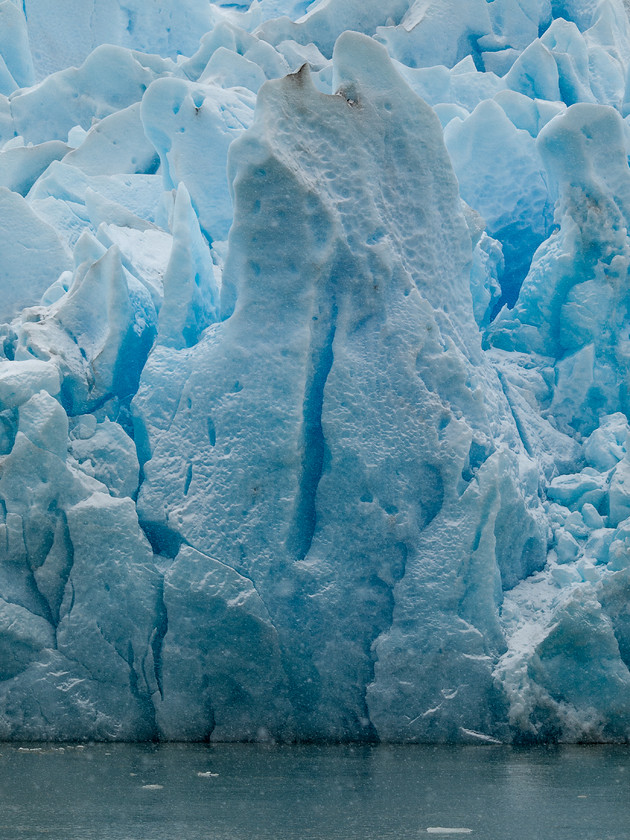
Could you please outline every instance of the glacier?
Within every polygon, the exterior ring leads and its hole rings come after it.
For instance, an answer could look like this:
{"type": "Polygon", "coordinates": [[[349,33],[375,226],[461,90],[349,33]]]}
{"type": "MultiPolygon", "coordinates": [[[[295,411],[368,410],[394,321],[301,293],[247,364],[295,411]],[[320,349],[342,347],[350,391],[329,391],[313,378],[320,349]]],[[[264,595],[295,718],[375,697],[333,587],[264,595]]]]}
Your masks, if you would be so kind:
{"type": "Polygon", "coordinates": [[[322,741],[479,743],[626,742],[630,740],[630,26],[622,0],[279,0],[143,2],[4,0],[0,8],[0,740],[322,741]]]}

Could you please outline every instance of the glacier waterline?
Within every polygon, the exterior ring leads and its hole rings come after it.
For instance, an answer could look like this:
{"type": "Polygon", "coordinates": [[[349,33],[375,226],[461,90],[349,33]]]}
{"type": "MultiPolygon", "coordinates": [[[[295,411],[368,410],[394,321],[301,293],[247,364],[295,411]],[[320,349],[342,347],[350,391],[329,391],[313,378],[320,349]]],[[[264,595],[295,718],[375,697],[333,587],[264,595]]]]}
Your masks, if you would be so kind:
{"type": "Polygon", "coordinates": [[[547,836],[560,840],[620,840],[625,837],[630,766],[627,749],[619,747],[554,747],[550,748],[397,746],[149,745],[2,745],[0,754],[0,792],[5,803],[1,825],[7,836],[38,836],[42,831],[53,840],[89,840],[127,840],[145,837],[167,840],[176,836],[190,840],[245,840],[249,838],[333,840],[428,837],[427,827],[470,828],[469,836],[495,840],[534,840],[547,836]]]}
{"type": "Polygon", "coordinates": [[[68,39],[70,18],[40,0],[2,4],[0,62],[0,244],[0,336],[0,735],[5,738],[436,741],[622,741],[630,739],[628,408],[628,94],[629,24],[621,3],[540,0],[413,3],[282,2],[166,4],[157,17],[128,2],[106,19],[97,1],[90,24],[68,39]]]}

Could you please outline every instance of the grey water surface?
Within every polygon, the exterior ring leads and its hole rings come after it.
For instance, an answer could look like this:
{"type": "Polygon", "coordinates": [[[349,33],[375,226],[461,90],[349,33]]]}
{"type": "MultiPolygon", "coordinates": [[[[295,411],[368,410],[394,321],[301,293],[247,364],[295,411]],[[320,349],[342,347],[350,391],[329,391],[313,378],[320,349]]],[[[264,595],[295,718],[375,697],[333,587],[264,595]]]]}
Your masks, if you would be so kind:
{"type": "Polygon", "coordinates": [[[512,748],[501,746],[474,747],[418,746],[135,745],[0,745],[0,840],[47,838],[54,840],[308,840],[390,840],[413,838],[468,837],[472,840],[628,840],[630,836],[630,746],[512,748]]]}

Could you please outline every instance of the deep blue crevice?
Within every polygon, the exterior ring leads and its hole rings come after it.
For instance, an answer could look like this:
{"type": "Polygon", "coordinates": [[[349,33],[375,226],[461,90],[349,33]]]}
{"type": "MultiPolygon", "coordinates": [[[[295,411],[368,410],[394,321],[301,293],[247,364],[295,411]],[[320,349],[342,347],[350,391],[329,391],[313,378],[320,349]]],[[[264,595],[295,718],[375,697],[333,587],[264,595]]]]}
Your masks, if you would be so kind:
{"type": "Polygon", "coordinates": [[[146,729],[141,740],[156,740],[158,732],[157,729],[155,710],[150,697],[144,686],[139,685],[138,676],[135,667],[135,656],[132,642],[128,639],[127,656],[123,657],[128,664],[129,668],[129,687],[131,695],[136,699],[139,705],[143,710],[144,716],[146,723],[146,729]]]}
{"type": "Polygon", "coordinates": [[[168,628],[168,618],[166,606],[164,599],[164,581],[162,577],[160,581],[158,593],[156,615],[155,631],[152,637],[151,644],[153,656],[155,678],[160,695],[163,698],[162,657],[163,644],[168,628]]]}
{"type": "Polygon", "coordinates": [[[184,487],[184,496],[187,496],[189,491],[192,480],[193,471],[193,467],[192,463],[189,463],[187,469],[184,487]]]}
{"type": "Polygon", "coordinates": [[[336,330],[337,306],[333,298],[328,317],[319,317],[313,320],[311,348],[311,357],[303,404],[302,443],[302,463],[292,531],[288,541],[288,548],[297,560],[303,560],[310,550],[316,526],[316,494],[323,470],[326,446],[322,425],[322,416],[325,385],[333,363],[333,344],[336,330]]]}
{"type": "Polygon", "coordinates": [[[183,542],[183,539],[180,534],[165,523],[156,521],[140,521],[139,524],[150,543],[154,554],[160,555],[170,558],[174,558],[177,554],[183,542]]]}

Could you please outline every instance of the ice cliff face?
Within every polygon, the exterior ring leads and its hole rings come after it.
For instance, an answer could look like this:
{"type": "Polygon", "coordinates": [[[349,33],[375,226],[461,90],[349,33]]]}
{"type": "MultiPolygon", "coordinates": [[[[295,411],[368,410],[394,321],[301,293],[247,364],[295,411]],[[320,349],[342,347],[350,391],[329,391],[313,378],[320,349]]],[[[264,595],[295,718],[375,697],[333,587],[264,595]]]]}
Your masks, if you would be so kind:
{"type": "Polygon", "coordinates": [[[6,2],[0,6],[0,737],[7,739],[310,739],[479,742],[545,740],[628,740],[630,736],[630,313],[629,309],[630,147],[630,24],[618,0],[460,0],[180,2],[149,12],[145,4],[6,2]]]}

